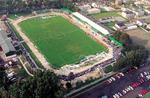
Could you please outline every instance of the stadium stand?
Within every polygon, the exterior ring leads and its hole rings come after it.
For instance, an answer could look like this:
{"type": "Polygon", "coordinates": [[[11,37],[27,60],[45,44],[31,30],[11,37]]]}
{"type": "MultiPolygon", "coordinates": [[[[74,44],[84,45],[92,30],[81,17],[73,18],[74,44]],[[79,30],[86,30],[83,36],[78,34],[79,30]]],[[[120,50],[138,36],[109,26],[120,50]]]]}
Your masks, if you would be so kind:
{"type": "Polygon", "coordinates": [[[95,23],[89,19],[77,12],[73,12],[75,13],[72,13],[74,17],[80,20],[85,23],[86,23],[92,27],[94,29],[98,31],[96,32],[101,32],[104,36],[105,34],[105,36],[110,34],[110,32],[106,29],[99,25],[95,23]]]}

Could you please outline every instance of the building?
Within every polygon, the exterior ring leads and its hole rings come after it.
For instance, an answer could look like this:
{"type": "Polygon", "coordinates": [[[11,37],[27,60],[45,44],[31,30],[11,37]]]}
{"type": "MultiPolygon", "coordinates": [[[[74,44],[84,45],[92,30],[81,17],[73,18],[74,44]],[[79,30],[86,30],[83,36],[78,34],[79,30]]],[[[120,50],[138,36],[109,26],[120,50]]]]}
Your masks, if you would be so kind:
{"type": "Polygon", "coordinates": [[[115,4],[118,5],[122,5],[123,4],[123,0],[115,0],[115,4]]]}
{"type": "Polygon", "coordinates": [[[137,20],[136,23],[138,26],[142,26],[146,24],[144,21],[145,20],[137,20]]]}
{"type": "Polygon", "coordinates": [[[123,22],[119,22],[115,24],[115,28],[119,29],[117,30],[122,30],[126,28],[126,26],[123,22]]]}
{"type": "Polygon", "coordinates": [[[105,6],[104,6],[100,8],[106,11],[115,11],[115,9],[111,7],[105,6]]]}
{"type": "Polygon", "coordinates": [[[150,9],[146,9],[144,10],[147,15],[150,15],[150,9]]]}
{"type": "Polygon", "coordinates": [[[150,5],[150,0],[142,0],[144,4],[149,5],[150,5]]]}
{"type": "Polygon", "coordinates": [[[124,5],[125,4],[130,2],[130,0],[123,0],[124,5]]]}
{"type": "Polygon", "coordinates": [[[96,8],[98,8],[98,5],[96,3],[92,3],[91,6],[91,7],[96,8]]]}
{"type": "Polygon", "coordinates": [[[136,16],[135,15],[132,11],[126,10],[128,11],[123,11],[121,14],[122,16],[128,19],[132,19],[136,16]]]}
{"type": "Polygon", "coordinates": [[[115,22],[115,19],[111,18],[106,19],[104,18],[103,18],[99,20],[101,24],[102,23],[103,24],[111,22],[115,22]]]}
{"type": "Polygon", "coordinates": [[[88,10],[89,9],[91,9],[91,6],[88,4],[84,5],[78,6],[80,10],[84,12],[88,10]]]}
{"type": "Polygon", "coordinates": [[[127,28],[124,30],[132,30],[137,29],[137,25],[133,24],[126,24],[127,28]]]}
{"type": "Polygon", "coordinates": [[[146,27],[146,30],[147,28],[149,32],[150,30],[150,25],[149,23],[146,27]]]}
{"type": "Polygon", "coordinates": [[[135,11],[131,11],[138,17],[144,16],[145,12],[142,10],[133,10],[135,11]]]}
{"type": "Polygon", "coordinates": [[[130,9],[123,7],[121,7],[121,11],[128,11],[130,9]]]}
{"type": "Polygon", "coordinates": [[[2,51],[6,56],[7,57],[14,55],[15,55],[15,51],[16,51],[14,47],[11,42],[11,39],[7,37],[7,35],[5,31],[1,30],[0,31],[0,46],[2,51]]]}
{"type": "Polygon", "coordinates": [[[88,9],[87,12],[89,14],[93,14],[100,13],[102,11],[100,9],[96,8],[90,8],[92,9],[88,9]]]}

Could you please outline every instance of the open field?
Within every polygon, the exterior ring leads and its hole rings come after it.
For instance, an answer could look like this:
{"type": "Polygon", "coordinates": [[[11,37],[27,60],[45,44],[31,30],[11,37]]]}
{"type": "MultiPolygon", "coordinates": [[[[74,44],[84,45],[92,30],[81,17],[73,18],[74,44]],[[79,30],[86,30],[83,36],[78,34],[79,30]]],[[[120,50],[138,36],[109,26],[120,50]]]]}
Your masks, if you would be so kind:
{"type": "Polygon", "coordinates": [[[37,47],[40,52],[44,55],[48,62],[52,64],[54,67],[58,68],[64,65],[65,64],[70,64],[79,62],[82,59],[86,56],[100,52],[104,51],[107,49],[86,35],[86,33],[74,25],[64,18],[60,16],[56,16],[54,17],[42,19],[41,17],[30,19],[24,21],[19,24],[22,29],[24,32],[31,40],[37,47]]]}
{"type": "Polygon", "coordinates": [[[103,12],[99,13],[90,15],[97,19],[108,17],[117,16],[115,17],[120,16],[117,12],[103,12]]]}
{"type": "Polygon", "coordinates": [[[125,32],[130,35],[130,36],[133,41],[133,43],[144,46],[147,50],[150,50],[150,33],[148,33],[143,30],[139,28],[138,29],[127,31],[125,32]]]}

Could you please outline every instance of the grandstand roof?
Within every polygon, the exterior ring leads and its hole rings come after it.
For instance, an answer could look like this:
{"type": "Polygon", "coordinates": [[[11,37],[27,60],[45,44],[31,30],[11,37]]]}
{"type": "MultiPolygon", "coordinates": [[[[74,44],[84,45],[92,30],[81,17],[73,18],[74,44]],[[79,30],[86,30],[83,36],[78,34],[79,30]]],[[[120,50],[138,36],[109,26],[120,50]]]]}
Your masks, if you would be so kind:
{"type": "Polygon", "coordinates": [[[101,26],[92,21],[84,16],[77,12],[72,13],[74,16],[80,19],[88,24],[98,31],[105,35],[106,35],[110,34],[108,30],[101,26]]]}

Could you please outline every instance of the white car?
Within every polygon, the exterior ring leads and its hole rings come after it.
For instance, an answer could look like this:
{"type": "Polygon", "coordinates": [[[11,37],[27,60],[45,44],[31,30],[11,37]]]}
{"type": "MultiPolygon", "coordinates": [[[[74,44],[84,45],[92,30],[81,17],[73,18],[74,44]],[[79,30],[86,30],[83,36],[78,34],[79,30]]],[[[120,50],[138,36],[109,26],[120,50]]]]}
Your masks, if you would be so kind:
{"type": "Polygon", "coordinates": [[[143,73],[140,73],[140,76],[143,77],[144,77],[143,73]]]}
{"type": "Polygon", "coordinates": [[[116,98],[120,98],[121,97],[117,94],[115,94],[116,98]]]}
{"type": "Polygon", "coordinates": [[[119,98],[115,95],[113,95],[113,98],[119,98]]]}
{"type": "Polygon", "coordinates": [[[144,75],[149,75],[149,72],[144,72],[144,75]]]}
{"type": "Polygon", "coordinates": [[[114,81],[117,80],[113,77],[110,78],[114,81]]]}
{"type": "Polygon", "coordinates": [[[146,74],[148,73],[144,72],[143,71],[144,75],[148,75],[146,74]]]}
{"type": "Polygon", "coordinates": [[[127,87],[131,89],[129,90],[133,90],[135,89],[131,86],[127,87]]]}
{"type": "Polygon", "coordinates": [[[126,88],[126,90],[125,88],[126,92],[130,91],[130,88],[126,88]]]}
{"type": "Polygon", "coordinates": [[[149,80],[150,80],[150,75],[146,76],[146,79],[149,80]]]}
{"type": "Polygon", "coordinates": [[[109,83],[113,83],[111,82],[115,81],[117,80],[113,77],[112,77],[107,80],[109,83]]]}
{"type": "Polygon", "coordinates": [[[124,76],[124,74],[123,73],[119,73],[119,75],[124,76]]]}
{"type": "Polygon", "coordinates": [[[125,90],[122,91],[124,95],[125,94],[128,92],[125,90]]]}
{"type": "Polygon", "coordinates": [[[107,80],[109,84],[110,83],[113,81],[110,79],[107,80]]]}
{"type": "Polygon", "coordinates": [[[122,96],[122,95],[119,91],[118,94],[121,98],[122,96]]]}
{"type": "Polygon", "coordinates": [[[139,97],[144,97],[140,94],[138,94],[139,97]]]}
{"type": "Polygon", "coordinates": [[[122,77],[120,76],[119,75],[119,74],[114,75],[119,79],[122,77]]]}

